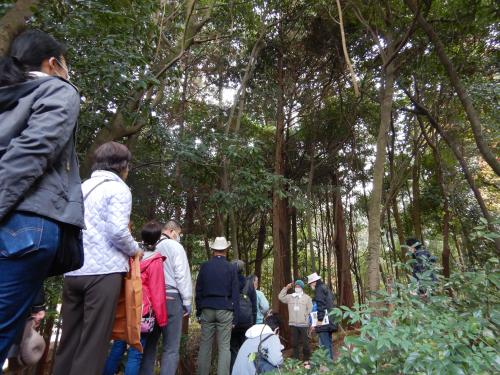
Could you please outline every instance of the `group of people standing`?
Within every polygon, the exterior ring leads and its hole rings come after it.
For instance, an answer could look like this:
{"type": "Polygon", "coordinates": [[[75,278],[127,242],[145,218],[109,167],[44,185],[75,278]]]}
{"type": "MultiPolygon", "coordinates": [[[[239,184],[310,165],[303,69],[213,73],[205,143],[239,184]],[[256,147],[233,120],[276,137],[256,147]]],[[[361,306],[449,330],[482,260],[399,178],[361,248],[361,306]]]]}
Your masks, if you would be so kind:
{"type": "MultiPolygon", "coordinates": [[[[133,237],[130,230],[132,195],[126,183],[132,155],[125,145],[109,141],[95,149],[91,177],[81,184],[75,144],[80,97],[77,88],[71,84],[65,58],[66,48],[47,33],[28,29],[13,40],[7,55],[0,62],[0,210],[0,370],[10,348],[21,330],[46,277],[52,274],[53,262],[64,254],[67,237],[85,228],[79,243],[83,248],[84,260],[80,267],[64,274],[62,311],[62,336],[55,358],[54,375],[115,374],[127,344],[118,340],[109,348],[116,308],[124,276],[128,272],[130,257],[140,257],[144,315],[154,316],[154,322],[141,336],[144,352],[129,348],[126,374],[153,375],[159,339],[162,335],[161,375],[173,375],[177,370],[183,318],[192,314],[192,279],[187,257],[181,242],[182,226],[174,219],[163,225],[151,220],[142,228],[140,244],[133,237]]],[[[249,359],[241,357],[242,350],[257,350],[252,369],[274,369],[280,365],[282,348],[278,335],[279,318],[268,313],[269,303],[258,287],[258,277],[244,277],[244,262],[237,260],[229,263],[226,256],[231,243],[218,236],[210,245],[214,256],[201,266],[196,282],[196,316],[201,325],[198,374],[210,374],[213,339],[217,336],[218,374],[241,374],[249,359]]],[[[302,342],[305,358],[310,352],[306,331],[308,315],[312,310],[311,299],[303,292],[304,282],[295,281],[295,294],[286,294],[291,285],[280,292],[280,300],[289,306],[294,345],[302,342]]],[[[315,293],[319,321],[332,306],[332,300],[318,276],[314,273],[308,281],[315,293]]],[[[331,336],[320,334],[321,344],[329,347],[331,357],[331,336]]]]}

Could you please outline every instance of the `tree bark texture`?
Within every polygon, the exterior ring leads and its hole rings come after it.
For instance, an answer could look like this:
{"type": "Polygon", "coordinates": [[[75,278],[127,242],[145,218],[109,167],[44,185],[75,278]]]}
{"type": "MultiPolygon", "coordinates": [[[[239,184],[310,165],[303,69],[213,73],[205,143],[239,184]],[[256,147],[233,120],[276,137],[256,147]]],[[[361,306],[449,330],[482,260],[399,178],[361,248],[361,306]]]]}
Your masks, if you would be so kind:
{"type": "Polygon", "coordinates": [[[0,56],[6,55],[12,41],[26,26],[26,20],[33,15],[33,10],[40,2],[40,0],[19,0],[14,3],[12,8],[8,10],[0,20],[0,56]]]}
{"type": "Polygon", "coordinates": [[[374,165],[373,186],[369,204],[368,241],[367,282],[368,291],[372,293],[378,291],[380,287],[380,275],[379,271],[380,267],[380,255],[381,237],[380,233],[381,225],[381,204],[385,166],[386,156],[386,148],[388,140],[388,133],[391,121],[395,73],[393,63],[390,63],[386,68],[383,75],[383,84],[381,88],[380,125],[377,139],[376,150],[376,156],[374,165]]]}
{"type": "Polygon", "coordinates": [[[347,236],[344,213],[340,192],[340,188],[335,194],[335,229],[336,233],[335,238],[335,249],[337,261],[337,291],[339,295],[339,301],[340,305],[351,307],[354,305],[353,285],[352,284],[350,258],[347,243],[347,236]]]}

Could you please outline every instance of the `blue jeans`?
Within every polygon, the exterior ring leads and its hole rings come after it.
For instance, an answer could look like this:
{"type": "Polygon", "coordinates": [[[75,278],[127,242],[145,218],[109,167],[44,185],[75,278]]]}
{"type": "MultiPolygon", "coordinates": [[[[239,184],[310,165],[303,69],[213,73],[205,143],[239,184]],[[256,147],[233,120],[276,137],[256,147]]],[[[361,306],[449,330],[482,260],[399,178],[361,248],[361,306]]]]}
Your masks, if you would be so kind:
{"type": "Polygon", "coordinates": [[[319,336],[320,346],[326,350],[329,355],[330,359],[334,360],[333,359],[333,355],[332,336],[332,332],[319,332],[318,334],[319,336]]]}
{"type": "Polygon", "coordinates": [[[9,350],[19,330],[23,327],[34,299],[38,293],[51,266],[60,242],[60,227],[57,222],[34,214],[15,211],[7,216],[0,224],[0,372],[9,350]]]}
{"type": "MultiPolygon", "coordinates": [[[[106,362],[104,370],[102,375],[114,375],[116,374],[123,355],[127,348],[127,342],[120,340],[115,340],[112,346],[106,362]]],[[[142,354],[137,349],[130,347],[127,354],[127,361],[125,369],[125,375],[138,375],[141,366],[142,354]]],[[[147,334],[141,334],[141,343],[144,349],[146,344],[147,334]]]]}

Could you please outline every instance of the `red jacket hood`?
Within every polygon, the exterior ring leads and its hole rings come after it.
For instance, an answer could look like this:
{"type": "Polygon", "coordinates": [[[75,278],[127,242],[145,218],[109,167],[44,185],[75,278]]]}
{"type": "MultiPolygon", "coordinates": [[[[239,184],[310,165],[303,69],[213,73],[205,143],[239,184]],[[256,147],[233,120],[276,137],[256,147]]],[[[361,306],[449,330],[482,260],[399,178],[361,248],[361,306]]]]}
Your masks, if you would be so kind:
{"type": "Polygon", "coordinates": [[[140,269],[141,273],[145,272],[149,266],[153,263],[158,261],[162,262],[166,260],[166,257],[161,255],[160,253],[154,253],[154,254],[149,257],[149,258],[141,260],[140,265],[140,269]]]}

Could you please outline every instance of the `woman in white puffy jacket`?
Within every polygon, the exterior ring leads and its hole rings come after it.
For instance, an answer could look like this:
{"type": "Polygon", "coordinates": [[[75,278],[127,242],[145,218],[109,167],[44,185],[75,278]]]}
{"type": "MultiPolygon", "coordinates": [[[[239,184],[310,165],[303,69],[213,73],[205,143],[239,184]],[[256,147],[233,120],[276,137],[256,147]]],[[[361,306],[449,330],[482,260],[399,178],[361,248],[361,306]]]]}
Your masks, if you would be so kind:
{"type": "Polygon", "coordinates": [[[92,177],[82,184],[84,200],[86,228],[83,233],[83,241],[85,258],[83,268],[66,274],[64,280],[62,314],[63,324],[61,341],[56,355],[54,375],[100,375],[104,367],[118,299],[124,274],[129,270],[129,257],[139,252],[139,246],[130,233],[129,227],[132,199],[130,190],[124,181],[128,175],[131,154],[127,147],[115,142],[109,142],[100,146],[95,152],[92,177]]]}

